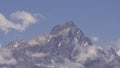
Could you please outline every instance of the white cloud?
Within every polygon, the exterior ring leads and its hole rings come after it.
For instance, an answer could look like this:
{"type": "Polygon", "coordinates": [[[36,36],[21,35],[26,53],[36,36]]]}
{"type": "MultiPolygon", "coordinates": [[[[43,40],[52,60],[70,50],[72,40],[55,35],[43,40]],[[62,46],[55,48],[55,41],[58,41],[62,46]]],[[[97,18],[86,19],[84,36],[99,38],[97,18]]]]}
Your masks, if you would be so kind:
{"type": "MultiPolygon", "coordinates": [[[[6,33],[8,33],[11,29],[20,31],[24,31],[26,28],[32,24],[34,24],[39,20],[37,18],[38,16],[34,14],[28,13],[30,12],[22,11],[18,11],[16,12],[15,12],[10,15],[10,19],[7,19],[1,12],[0,15],[0,29],[6,33]],[[10,20],[12,19],[15,21],[10,20]]],[[[43,19],[40,17],[44,17],[45,16],[41,16],[39,14],[40,18],[43,19]]]]}
{"type": "Polygon", "coordinates": [[[99,37],[95,36],[94,36],[91,38],[93,42],[98,42],[100,40],[99,37]]]}
{"type": "Polygon", "coordinates": [[[3,48],[0,48],[0,64],[15,65],[17,62],[12,56],[12,55],[11,51],[3,48]]]}
{"type": "Polygon", "coordinates": [[[120,49],[117,53],[120,57],[120,49]]]}
{"type": "Polygon", "coordinates": [[[117,50],[119,50],[120,48],[120,39],[118,39],[120,38],[116,39],[109,41],[110,42],[106,45],[108,49],[109,48],[111,47],[117,50]]]}
{"type": "Polygon", "coordinates": [[[66,66],[64,67],[60,67],[63,68],[85,68],[84,65],[80,64],[81,63],[76,63],[72,62],[69,60],[65,59],[65,62],[63,66],[66,66]]]}
{"type": "Polygon", "coordinates": [[[89,59],[94,60],[98,57],[97,55],[97,51],[98,47],[94,46],[90,46],[85,49],[81,50],[81,53],[75,58],[77,58],[77,62],[79,62],[83,64],[89,59]]]}
{"type": "Polygon", "coordinates": [[[57,62],[54,66],[54,68],[84,68],[86,67],[82,64],[74,62],[72,62],[68,59],[64,59],[64,64],[58,63],[57,62]]]}

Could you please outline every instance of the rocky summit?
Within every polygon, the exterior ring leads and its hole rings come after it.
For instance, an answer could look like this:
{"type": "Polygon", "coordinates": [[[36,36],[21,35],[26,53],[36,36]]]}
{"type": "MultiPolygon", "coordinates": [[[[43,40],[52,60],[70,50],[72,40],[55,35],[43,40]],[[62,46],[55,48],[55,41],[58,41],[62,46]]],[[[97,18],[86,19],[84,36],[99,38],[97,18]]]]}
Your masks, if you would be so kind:
{"type": "Polygon", "coordinates": [[[42,34],[34,38],[29,41],[20,40],[11,42],[7,46],[0,48],[0,68],[119,68],[120,66],[120,58],[114,50],[115,49],[111,48],[108,53],[106,52],[101,48],[92,44],[89,38],[85,36],[81,30],[71,21],[69,21],[62,25],[58,25],[53,27],[52,31],[48,34],[42,34]]]}

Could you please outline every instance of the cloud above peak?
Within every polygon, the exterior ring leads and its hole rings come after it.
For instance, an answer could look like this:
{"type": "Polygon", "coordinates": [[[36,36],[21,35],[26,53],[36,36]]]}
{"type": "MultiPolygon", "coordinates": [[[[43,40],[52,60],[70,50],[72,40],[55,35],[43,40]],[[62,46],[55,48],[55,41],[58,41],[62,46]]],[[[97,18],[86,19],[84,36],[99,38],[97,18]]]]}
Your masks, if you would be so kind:
{"type": "MultiPolygon", "coordinates": [[[[29,26],[36,23],[38,20],[37,16],[31,13],[24,11],[18,11],[16,12],[15,12],[11,14],[10,15],[10,19],[6,18],[1,12],[0,15],[0,28],[3,32],[7,33],[11,30],[23,31],[29,26]]],[[[41,16],[40,17],[42,20],[41,16]]]]}

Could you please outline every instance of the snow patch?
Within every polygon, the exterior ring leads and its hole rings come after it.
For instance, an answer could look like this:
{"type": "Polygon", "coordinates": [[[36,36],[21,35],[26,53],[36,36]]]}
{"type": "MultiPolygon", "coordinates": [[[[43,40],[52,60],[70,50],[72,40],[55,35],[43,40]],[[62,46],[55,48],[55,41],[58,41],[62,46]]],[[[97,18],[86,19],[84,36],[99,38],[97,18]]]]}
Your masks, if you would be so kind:
{"type": "Polygon", "coordinates": [[[117,53],[120,57],[120,49],[117,53]]]}
{"type": "Polygon", "coordinates": [[[58,47],[61,46],[62,42],[61,41],[58,45],[58,47]]]}
{"type": "Polygon", "coordinates": [[[19,45],[18,41],[17,43],[16,41],[14,47],[18,47],[19,45]]]}
{"type": "Polygon", "coordinates": [[[27,50],[25,53],[27,56],[38,58],[37,57],[41,58],[39,57],[43,57],[47,54],[41,53],[34,53],[30,51],[27,50]]]}
{"type": "Polygon", "coordinates": [[[30,55],[33,57],[43,57],[47,54],[41,53],[34,53],[30,55]]]}
{"type": "Polygon", "coordinates": [[[89,46],[88,42],[86,41],[84,44],[84,46],[89,46]]]}

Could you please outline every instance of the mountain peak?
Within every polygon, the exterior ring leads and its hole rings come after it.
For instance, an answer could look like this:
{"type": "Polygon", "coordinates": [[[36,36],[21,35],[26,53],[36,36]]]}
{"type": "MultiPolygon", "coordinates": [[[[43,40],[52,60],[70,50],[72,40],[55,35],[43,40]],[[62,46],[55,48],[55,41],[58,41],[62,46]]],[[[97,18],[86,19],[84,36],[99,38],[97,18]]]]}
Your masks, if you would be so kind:
{"type": "Polygon", "coordinates": [[[88,41],[87,43],[89,42],[90,43],[89,38],[85,37],[82,31],[74,23],[73,21],[68,21],[68,22],[66,22],[65,24],[61,25],[54,26],[52,30],[51,33],[50,33],[51,35],[60,36],[65,39],[67,38],[71,39],[71,40],[75,38],[77,38],[79,42],[79,45],[81,42],[83,42],[82,44],[84,44],[85,42],[88,41]],[[83,42],[84,41],[84,42],[83,42]]]}
{"type": "Polygon", "coordinates": [[[114,49],[112,47],[107,51],[109,51],[109,55],[117,55],[114,49]]]}
{"type": "Polygon", "coordinates": [[[120,66],[119,67],[120,62],[120,58],[114,50],[115,49],[111,48],[109,49],[109,53],[106,54],[102,49],[93,45],[92,44],[88,37],[86,37],[78,27],[71,21],[69,21],[62,25],[58,25],[53,28],[50,34],[42,34],[38,36],[27,42],[23,40],[18,41],[14,41],[9,44],[6,47],[7,50],[9,50],[11,51],[10,58],[7,56],[9,51],[7,53],[5,50],[4,54],[5,53],[4,55],[1,49],[1,56],[3,57],[5,56],[5,60],[2,61],[8,62],[6,65],[6,63],[4,64],[0,64],[0,68],[5,68],[4,65],[9,67],[5,67],[7,68],[61,68],[63,66],[62,68],[83,68],[78,66],[82,64],[85,68],[96,68],[100,66],[102,68],[107,68],[105,67],[114,68],[119,68],[120,66]],[[12,64],[8,64],[10,62],[8,61],[12,61],[12,63],[14,58],[16,62],[18,63],[14,65],[12,64]],[[68,65],[72,65],[72,67],[70,66],[68,65]],[[115,66],[118,65],[118,67],[115,66]],[[52,67],[47,67],[50,66],[52,67]],[[6,53],[7,55],[5,55],[6,53]],[[107,63],[107,67],[106,65],[107,63]],[[11,66],[13,67],[10,67],[11,66]],[[112,66],[114,67],[111,67],[112,66]]]}
{"type": "Polygon", "coordinates": [[[73,21],[69,21],[65,23],[66,24],[54,26],[50,34],[54,35],[59,34],[59,35],[64,34],[72,33],[73,34],[78,34],[78,33],[84,36],[84,35],[80,29],[75,25],[73,21]]]}
{"type": "Polygon", "coordinates": [[[69,26],[69,28],[73,27],[77,27],[76,26],[73,21],[69,21],[64,24],[63,25],[64,28],[68,28],[69,26]]]}

